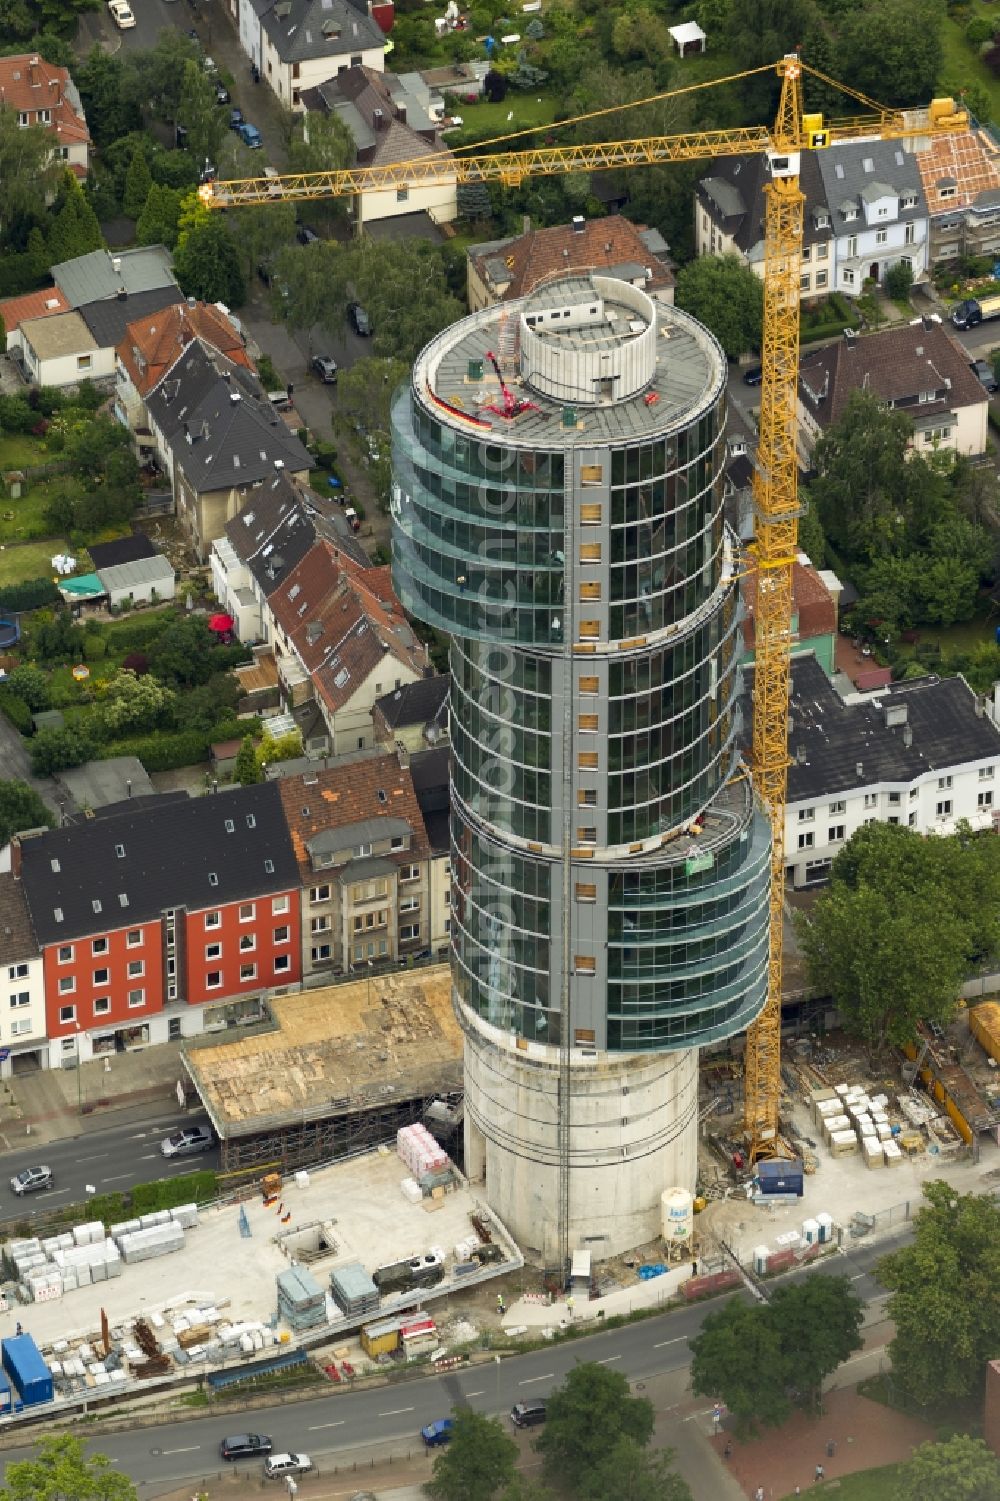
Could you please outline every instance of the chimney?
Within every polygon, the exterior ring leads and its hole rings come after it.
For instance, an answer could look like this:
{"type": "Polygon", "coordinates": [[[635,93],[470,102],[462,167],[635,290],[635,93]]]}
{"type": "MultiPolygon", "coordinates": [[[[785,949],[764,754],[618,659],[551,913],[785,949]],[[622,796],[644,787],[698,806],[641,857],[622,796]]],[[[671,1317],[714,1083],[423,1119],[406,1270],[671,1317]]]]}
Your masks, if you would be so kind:
{"type": "Polygon", "coordinates": [[[572,219],[572,224],[573,232],[577,234],[584,233],[586,221],[583,215],[575,215],[572,219]]]}
{"type": "Polygon", "coordinates": [[[121,258],[116,256],[117,257],[112,257],[112,266],[113,270],[116,274],[120,274],[122,265],[121,258]]]}
{"type": "Polygon", "coordinates": [[[405,124],[407,121],[407,108],[405,103],[397,103],[395,111],[397,120],[405,124]]]}
{"type": "Polygon", "coordinates": [[[39,57],[35,55],[28,58],[28,78],[29,84],[33,87],[38,87],[39,81],[36,75],[39,62],[39,57]]]}
{"type": "Polygon", "coordinates": [[[397,741],[395,745],[398,763],[402,770],[407,770],[410,765],[410,753],[405,744],[401,741],[397,741]]]}
{"type": "Polygon", "coordinates": [[[127,798],[131,799],[132,795],[132,787],[133,783],[131,778],[127,778],[126,780],[127,798]]]}
{"type": "Polygon", "coordinates": [[[22,854],[21,843],[19,838],[15,836],[11,839],[10,846],[11,872],[15,880],[21,880],[22,854]]]}
{"type": "Polygon", "coordinates": [[[864,776],[863,762],[859,761],[856,764],[856,774],[859,781],[863,780],[864,776]]]}
{"type": "Polygon", "coordinates": [[[372,113],[372,125],[374,130],[379,131],[383,129],[385,122],[385,116],[382,108],[375,108],[372,113]]]}
{"type": "Polygon", "coordinates": [[[913,737],[912,729],[907,723],[903,728],[902,740],[905,748],[909,749],[912,745],[913,737]]]}
{"type": "Polygon", "coordinates": [[[807,756],[806,749],[804,745],[797,746],[796,755],[796,762],[799,764],[805,764],[807,756]]]}

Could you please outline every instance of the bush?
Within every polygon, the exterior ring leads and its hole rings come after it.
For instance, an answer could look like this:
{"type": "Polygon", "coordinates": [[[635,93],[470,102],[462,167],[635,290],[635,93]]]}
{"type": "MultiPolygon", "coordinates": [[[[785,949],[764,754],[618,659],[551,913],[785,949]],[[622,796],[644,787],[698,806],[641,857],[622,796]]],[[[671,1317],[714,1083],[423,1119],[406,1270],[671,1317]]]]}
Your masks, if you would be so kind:
{"type": "Polygon", "coordinates": [[[0,690],[0,710],[8,720],[24,736],[31,735],[33,724],[31,711],[26,702],[4,686],[0,690]]]}
{"type": "Polygon", "coordinates": [[[885,289],[888,295],[895,301],[905,301],[908,297],[913,284],[913,272],[910,266],[901,261],[890,267],[885,276],[885,289]]]}
{"type": "Polygon", "coordinates": [[[34,739],[31,751],[31,764],[33,773],[38,776],[49,776],[60,770],[83,764],[94,755],[94,745],[85,733],[73,726],[62,729],[41,730],[34,739]]]}
{"type": "Polygon", "coordinates": [[[985,43],[993,39],[995,28],[994,23],[985,16],[974,15],[968,22],[965,28],[965,39],[970,46],[977,50],[985,43]]]}
{"type": "Polygon", "coordinates": [[[170,1178],[137,1185],[129,1191],[132,1213],[137,1216],[193,1202],[204,1203],[209,1202],[217,1196],[218,1186],[216,1173],[209,1170],[195,1171],[170,1178]]]}
{"type": "Polygon", "coordinates": [[[154,614],[143,614],[105,630],[103,634],[115,652],[131,653],[136,652],[147,654],[149,648],[178,617],[172,610],[154,614]]]}
{"type": "Polygon", "coordinates": [[[132,651],[125,658],[122,664],[123,669],[133,672],[137,677],[147,674],[149,670],[149,660],[147,655],[140,651],[132,651]]]}
{"type": "Polygon", "coordinates": [[[317,467],[327,470],[332,470],[336,457],[336,448],[332,443],[318,440],[314,446],[314,453],[317,467]]]}
{"type": "Polygon", "coordinates": [[[60,602],[59,590],[51,578],[39,578],[13,584],[0,589],[0,608],[12,611],[28,611],[60,602]]]}
{"type": "Polygon", "coordinates": [[[266,391],[276,391],[284,388],[285,382],[279,375],[269,355],[263,354],[257,359],[257,372],[261,383],[266,391]]]}

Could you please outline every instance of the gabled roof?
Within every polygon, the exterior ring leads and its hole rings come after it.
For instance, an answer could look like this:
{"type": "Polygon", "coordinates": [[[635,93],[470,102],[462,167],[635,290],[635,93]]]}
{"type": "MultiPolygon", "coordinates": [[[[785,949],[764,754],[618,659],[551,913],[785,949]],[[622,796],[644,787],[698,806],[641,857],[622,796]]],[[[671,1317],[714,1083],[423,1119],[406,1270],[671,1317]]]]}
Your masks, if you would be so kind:
{"type": "MultiPolygon", "coordinates": [[[[816,570],[797,560],[792,565],[793,610],[797,617],[797,637],[800,642],[819,636],[835,633],[837,629],[837,610],[832,596],[816,570]]],[[[758,590],[758,571],[755,554],[749,553],[747,566],[740,583],[741,594],[746,612],[741,626],[746,648],[753,651],[755,644],[755,613],[758,590]]]]}
{"type": "Polygon", "coordinates": [[[78,310],[100,347],[107,348],[116,346],[122,338],[129,323],[134,319],[147,317],[173,305],[183,304],[183,295],[178,287],[172,285],[154,288],[141,292],[94,301],[80,306],[78,310]]]}
{"type": "Polygon", "coordinates": [[[69,310],[69,303],[57,287],[52,287],[0,301],[0,321],[8,334],[12,333],[23,322],[45,317],[69,310]]]}
{"type": "Polygon", "coordinates": [[[225,527],[226,536],[237,557],[248,566],[266,598],[275,590],[317,539],[327,539],[350,560],[365,568],[370,567],[370,559],[345,519],[342,508],[333,501],[281,473],[252,492],[245,506],[225,527]]]}
{"type": "Polygon", "coordinates": [[[981,194],[992,194],[1000,189],[1000,148],[984,130],[944,133],[933,139],[927,148],[915,156],[929,213],[933,215],[949,212],[974,204],[981,194]],[[951,188],[946,198],[941,191],[951,188]]]}
{"type": "MultiPolygon", "coordinates": [[[[22,884],[11,872],[0,873],[0,966],[30,959],[38,954],[39,950],[22,884]]],[[[13,990],[15,981],[11,980],[9,988],[13,990]]]]}
{"type": "Polygon", "coordinates": [[[309,107],[338,114],[354,141],[358,159],[366,165],[387,165],[430,154],[448,156],[447,147],[437,134],[437,124],[429,116],[421,101],[404,93],[395,77],[365,66],[356,65],[345,70],[313,90],[307,91],[303,102],[309,107]]]}
{"type": "Polygon", "coordinates": [[[412,835],[410,849],[389,854],[389,858],[399,865],[426,858],[428,851],[421,813],[410,773],[393,753],[365,752],[355,756],[342,757],[295,776],[283,778],[276,783],[303,882],[314,875],[309,850],[315,838],[317,851],[330,843],[322,837],[334,829],[343,833],[360,829],[354,841],[357,845],[375,843],[381,838],[399,837],[408,828],[412,835]]]}
{"type": "MultiPolygon", "coordinates": [[[[698,183],[698,196],[702,205],[725,234],[732,236],[737,249],[752,260],[762,257],[765,207],[764,188],[769,179],[766,160],[762,153],[717,158],[712,164],[711,171],[698,183]]],[[[827,210],[827,196],[816,162],[819,153],[804,152],[801,159],[800,187],[806,199],[803,228],[803,245],[808,246],[829,241],[834,233],[829,223],[821,227],[817,221],[817,210],[827,210]]]]}
{"type": "Polygon", "coordinates": [[[277,624],[291,641],[302,664],[311,677],[316,692],[334,713],[346,704],[389,655],[417,676],[423,673],[427,657],[392,590],[390,568],[361,568],[345,559],[328,541],[318,541],[268,599],[277,624]]]}
{"type": "Polygon", "coordinates": [[[47,62],[36,53],[0,57],[0,100],[9,110],[29,114],[29,123],[46,123],[60,146],[89,143],[91,139],[79,93],[67,69],[47,62]],[[48,122],[35,119],[39,111],[48,111],[48,122]]]}
{"type": "Polygon", "coordinates": [[[862,140],[842,143],[823,151],[803,154],[803,162],[814,159],[821,177],[836,232],[854,233],[850,226],[864,227],[864,218],[859,203],[887,195],[909,193],[915,200],[908,209],[900,204],[898,214],[892,222],[906,222],[925,217],[927,212],[916,158],[895,141],[862,140]],[[850,219],[847,214],[849,204],[858,208],[858,218],[850,219]]]}
{"type": "Polygon", "coordinates": [[[134,387],[141,396],[146,396],[172,367],[186,346],[196,337],[223,353],[232,363],[253,370],[254,365],[246,351],[242,338],[226,314],[220,307],[202,302],[179,301],[166,308],[129,320],[117,347],[117,356],[128,373],[134,387]]]}
{"type": "Polygon", "coordinates": [[[800,363],[799,396],[805,409],[825,429],[841,415],[853,390],[864,388],[882,400],[894,402],[916,420],[955,408],[980,405],[988,400],[984,388],[969,368],[966,351],[956,344],[941,323],[921,322],[835,342],[804,357],[800,363]],[[933,400],[920,402],[920,395],[933,396],[933,400]]]}
{"type": "Polygon", "coordinates": [[[78,311],[70,311],[25,321],[21,325],[22,338],[31,348],[40,361],[87,353],[95,353],[100,348],[78,311]]]}
{"type": "Polygon", "coordinates": [[[99,569],[97,574],[106,593],[121,589],[132,589],[141,585],[173,584],[175,572],[169,560],[161,554],[99,569]]]}
{"type": "MultiPolygon", "coordinates": [[[[987,716],[978,714],[976,696],[962,677],[939,678],[934,675],[879,688],[872,698],[851,705],[844,702],[812,654],[792,657],[788,781],[789,804],[852,792],[880,783],[909,783],[925,774],[1000,755],[1000,730],[987,716]],[[886,707],[906,710],[905,722],[886,727],[886,707]]],[[[745,674],[747,704],[754,674],[751,667],[745,674]]]]}
{"type": "Polygon", "coordinates": [[[103,543],[96,543],[88,547],[93,566],[96,571],[147,558],[158,556],[158,550],[147,535],[141,532],[136,532],[128,536],[103,543]]]}
{"type": "Polygon", "coordinates": [[[377,48],[382,52],[386,36],[372,17],[346,0],[270,0],[256,6],[261,26],[284,64],[324,58],[335,58],[377,48]]]}
{"type": "Polygon", "coordinates": [[[410,725],[426,725],[438,719],[443,726],[447,726],[447,706],[451,680],[449,674],[434,675],[404,685],[377,699],[374,706],[381,714],[388,729],[393,730],[410,725]]]}
{"type": "Polygon", "coordinates": [[[183,801],[170,801],[135,811],[106,809],[106,816],[25,840],[21,846],[22,879],[36,933],[43,944],[56,943],[156,919],[168,907],[197,911],[298,886],[298,873],[276,786],[267,783],[183,801]]]}
{"type": "Polygon", "coordinates": [[[651,274],[642,284],[649,292],[673,286],[675,278],[668,262],[659,258],[668,250],[661,240],[662,251],[657,251],[650,239],[650,231],[617,214],[605,217],[531,230],[519,236],[470,248],[467,255],[506,300],[527,294],[540,283],[566,270],[595,270],[633,280],[644,277],[647,268],[651,274]]]}
{"type": "Polygon", "coordinates": [[[113,252],[98,250],[51,267],[51,276],[72,307],[81,307],[95,301],[116,297],[122,289],[130,295],[175,285],[170,254],[162,245],[113,252]]]}

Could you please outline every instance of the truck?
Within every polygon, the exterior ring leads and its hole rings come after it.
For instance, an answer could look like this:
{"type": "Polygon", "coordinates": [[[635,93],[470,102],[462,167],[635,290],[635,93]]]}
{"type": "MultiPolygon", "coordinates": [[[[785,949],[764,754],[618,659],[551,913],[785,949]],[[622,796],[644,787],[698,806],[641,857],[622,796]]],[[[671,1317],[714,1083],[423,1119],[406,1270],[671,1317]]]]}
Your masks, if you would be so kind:
{"type": "Polygon", "coordinates": [[[956,305],[951,314],[951,320],[954,326],[959,329],[973,328],[982,322],[1000,316],[1000,292],[979,299],[967,298],[956,305]]]}

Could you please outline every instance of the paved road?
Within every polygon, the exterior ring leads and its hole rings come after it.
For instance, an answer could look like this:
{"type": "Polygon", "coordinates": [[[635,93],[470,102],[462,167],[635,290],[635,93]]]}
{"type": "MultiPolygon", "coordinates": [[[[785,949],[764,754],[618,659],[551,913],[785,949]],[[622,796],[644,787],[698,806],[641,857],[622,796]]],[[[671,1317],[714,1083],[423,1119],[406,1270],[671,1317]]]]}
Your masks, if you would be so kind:
{"type": "Polygon", "coordinates": [[[0,1156],[0,1217],[7,1218],[19,1211],[29,1216],[86,1200],[88,1184],[101,1193],[120,1191],[139,1183],[195,1170],[219,1167],[219,1150],[178,1160],[164,1158],[159,1149],[162,1139],[180,1126],[208,1124],[207,1120],[167,1110],[155,1118],[100,1130],[85,1129],[78,1137],[35,1146],[28,1142],[0,1156]],[[22,1168],[43,1163],[53,1169],[54,1188],[18,1200],[10,1188],[10,1178],[22,1168]]]}
{"type": "Polygon", "coordinates": [[[56,784],[51,778],[34,776],[31,771],[30,756],[24,739],[5,716],[0,715],[0,768],[5,779],[21,779],[35,790],[50,809],[58,815],[62,811],[75,812],[76,805],[56,784]]]}
{"type": "MultiPolygon", "coordinates": [[[[278,1408],[250,1408],[236,1417],[176,1418],[160,1427],[100,1437],[99,1448],[135,1480],[143,1483],[146,1496],[220,1471],[218,1444],[228,1432],[267,1432],[278,1450],[304,1451],[317,1460],[334,1454],[349,1459],[387,1442],[416,1443],[420,1427],[445,1415],[458,1403],[488,1414],[504,1414],[516,1400],[546,1395],[577,1362],[591,1360],[611,1365],[639,1383],[689,1365],[689,1343],[718,1299],[544,1350],[461,1372],[364,1391],[331,1394],[278,1408]]],[[[870,1272],[875,1261],[907,1237],[903,1234],[828,1260],[797,1275],[846,1274],[865,1303],[877,1305],[884,1297],[870,1272]]],[[[249,1481],[260,1475],[260,1460],[243,1467],[249,1481]]],[[[29,1455],[29,1448],[5,1453],[4,1464],[29,1455]]]]}

